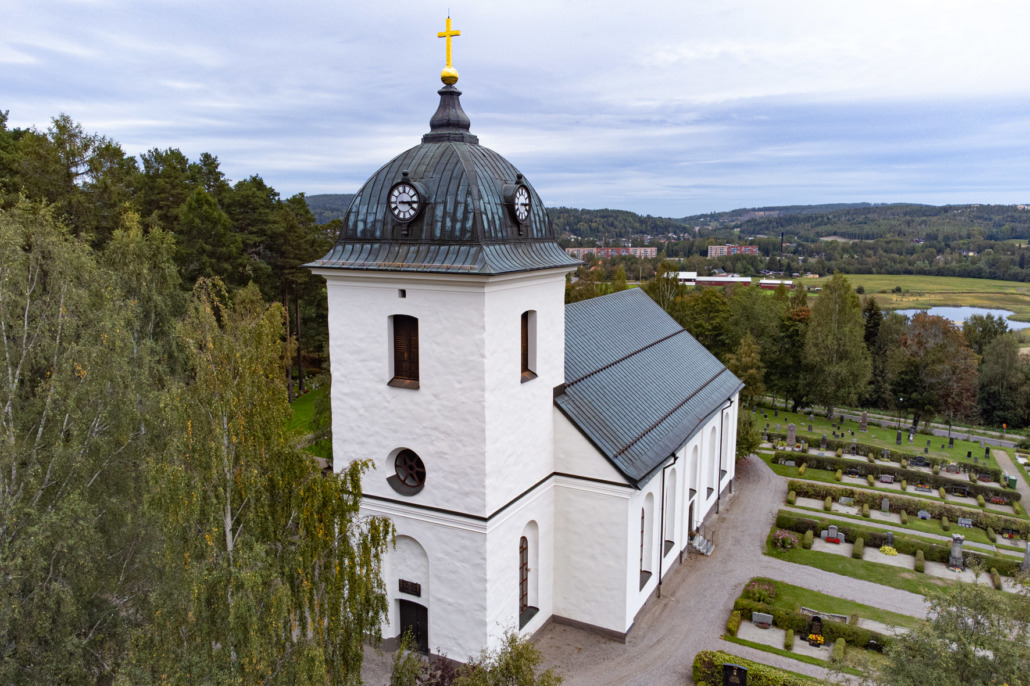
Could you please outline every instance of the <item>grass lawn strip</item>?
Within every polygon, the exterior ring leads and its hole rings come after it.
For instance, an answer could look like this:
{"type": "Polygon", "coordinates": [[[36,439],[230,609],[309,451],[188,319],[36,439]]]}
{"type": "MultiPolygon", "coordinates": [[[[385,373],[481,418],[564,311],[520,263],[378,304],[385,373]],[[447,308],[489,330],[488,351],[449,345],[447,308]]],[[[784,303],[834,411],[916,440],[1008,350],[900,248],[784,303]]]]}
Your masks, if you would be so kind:
{"type": "Polygon", "coordinates": [[[966,536],[966,544],[977,543],[994,548],[1000,547],[990,543],[984,530],[976,528],[954,527],[954,531],[944,532],[938,520],[921,520],[910,518],[908,526],[895,522],[889,523],[865,518],[860,515],[855,515],[834,511],[826,511],[820,508],[807,507],[800,505],[786,506],[786,509],[802,511],[819,515],[826,518],[848,519],[863,523],[869,526],[879,525],[909,532],[925,533],[939,536],[937,543],[951,541],[951,533],[961,533],[966,536]],[[925,526],[912,526],[918,522],[925,526]]]}
{"type": "Polygon", "coordinates": [[[324,385],[296,399],[290,404],[294,415],[285,423],[284,430],[288,433],[303,436],[311,433],[310,426],[314,416],[314,406],[317,398],[325,394],[328,390],[328,385],[324,385]]]}
{"type": "MultiPolygon", "coordinates": [[[[828,666],[828,661],[821,660],[782,649],[738,638],[727,634],[722,636],[725,641],[749,647],[758,650],[788,658],[809,664],[824,667],[828,666]]],[[[855,668],[845,666],[843,669],[846,673],[856,676],[861,676],[864,674],[855,668]]]]}
{"type": "Polygon", "coordinates": [[[861,618],[873,620],[885,624],[914,629],[924,623],[918,618],[882,609],[830,595],[770,578],[756,577],[749,581],[763,582],[773,584],[777,590],[776,597],[766,603],[775,607],[792,611],[799,611],[803,607],[827,613],[846,615],[856,615],[861,618]]]}

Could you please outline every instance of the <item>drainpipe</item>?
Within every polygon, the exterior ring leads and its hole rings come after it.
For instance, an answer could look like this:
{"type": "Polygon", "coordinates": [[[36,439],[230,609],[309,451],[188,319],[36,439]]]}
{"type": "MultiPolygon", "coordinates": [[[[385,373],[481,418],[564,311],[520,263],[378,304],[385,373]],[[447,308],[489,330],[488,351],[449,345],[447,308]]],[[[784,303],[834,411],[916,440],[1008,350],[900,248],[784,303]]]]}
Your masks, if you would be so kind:
{"type": "Polygon", "coordinates": [[[661,598],[662,574],[663,562],[665,553],[664,548],[664,515],[666,507],[665,504],[665,477],[666,469],[676,464],[679,455],[673,454],[673,461],[662,469],[661,480],[661,505],[659,545],[659,561],[658,570],[659,576],[656,594],[657,598],[661,598]]]}

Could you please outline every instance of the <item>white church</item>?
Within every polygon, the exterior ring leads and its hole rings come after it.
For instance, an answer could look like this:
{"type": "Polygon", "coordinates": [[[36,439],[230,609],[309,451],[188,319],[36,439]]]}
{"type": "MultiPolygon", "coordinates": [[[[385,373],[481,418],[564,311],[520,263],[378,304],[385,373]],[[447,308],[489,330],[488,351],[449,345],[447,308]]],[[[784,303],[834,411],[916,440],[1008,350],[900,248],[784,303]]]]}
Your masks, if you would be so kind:
{"type": "Polygon", "coordinates": [[[410,628],[421,649],[462,660],[496,644],[507,627],[532,635],[551,621],[573,625],[625,640],[642,608],[684,556],[711,549],[698,531],[732,489],[740,381],[638,288],[565,306],[565,276],[580,264],[561,249],[539,196],[526,178],[502,156],[480,145],[460,104],[449,49],[439,106],[421,143],[390,160],[363,185],[346,214],[340,236],[328,255],[307,266],[327,279],[332,374],[333,455],[337,469],[355,458],[375,462],[364,478],[362,513],[392,519],[398,536],[384,563],[390,607],[382,635],[390,640],[410,628]]]}

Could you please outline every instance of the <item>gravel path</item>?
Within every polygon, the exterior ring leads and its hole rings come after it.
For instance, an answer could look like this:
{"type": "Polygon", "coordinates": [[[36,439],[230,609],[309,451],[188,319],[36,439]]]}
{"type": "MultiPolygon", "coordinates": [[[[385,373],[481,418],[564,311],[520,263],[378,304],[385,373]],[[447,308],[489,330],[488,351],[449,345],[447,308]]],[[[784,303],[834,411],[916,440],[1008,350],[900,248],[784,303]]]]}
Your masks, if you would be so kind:
{"type": "Polygon", "coordinates": [[[1021,503],[1030,503],[1030,487],[1027,483],[1006,451],[1000,450],[994,450],[991,454],[997,461],[1002,472],[1016,476],[1016,489],[1021,495],[1021,503]]]}
{"type": "Polygon", "coordinates": [[[664,580],[662,596],[643,611],[625,645],[570,627],[550,624],[537,638],[537,645],[545,656],[545,665],[557,667],[570,686],[641,685],[681,686],[689,681],[693,656],[702,649],[724,649],[741,656],[825,679],[827,673],[822,668],[720,640],[734,601],[750,577],[764,576],[900,613],[924,618],[927,609],[922,596],[792,563],[762,555],[766,536],[786,495],[786,482],[754,456],[737,465],[736,493],[713,523],[719,542],[711,558],[694,554],[664,580]]]}

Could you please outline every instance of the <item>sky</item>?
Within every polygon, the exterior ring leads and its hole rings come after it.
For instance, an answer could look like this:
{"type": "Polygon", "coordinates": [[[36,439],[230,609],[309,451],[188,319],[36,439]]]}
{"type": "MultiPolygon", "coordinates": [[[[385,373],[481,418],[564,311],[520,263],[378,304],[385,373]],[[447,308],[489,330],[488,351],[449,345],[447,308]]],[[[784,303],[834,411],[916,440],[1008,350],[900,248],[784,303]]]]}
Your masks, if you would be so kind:
{"type": "Polygon", "coordinates": [[[437,105],[445,41],[437,37],[449,12],[461,35],[452,41],[463,106],[481,143],[505,156],[524,173],[548,206],[624,209],[670,218],[743,207],[836,202],[1030,203],[1030,3],[1023,0],[682,0],[590,1],[400,0],[318,2],[111,0],[21,0],[5,5],[0,30],[0,109],[9,111],[8,126],[46,128],[60,112],[136,155],[153,148],[177,148],[192,159],[210,151],[234,182],[257,173],[282,194],[354,193],[383,163],[419,142],[437,105]]]}

